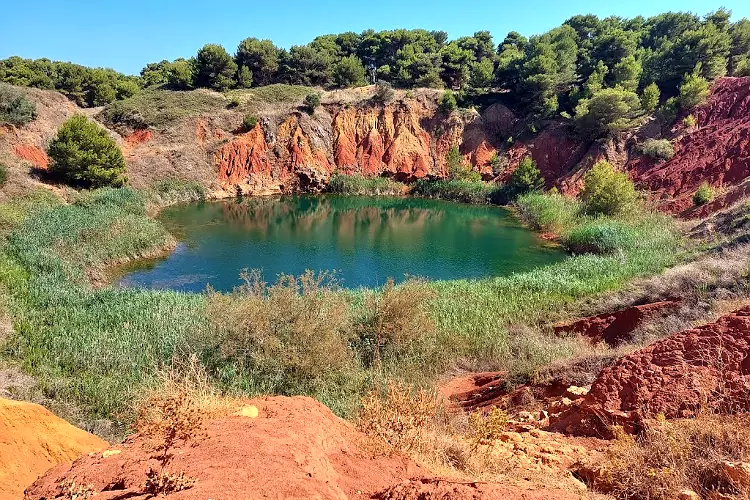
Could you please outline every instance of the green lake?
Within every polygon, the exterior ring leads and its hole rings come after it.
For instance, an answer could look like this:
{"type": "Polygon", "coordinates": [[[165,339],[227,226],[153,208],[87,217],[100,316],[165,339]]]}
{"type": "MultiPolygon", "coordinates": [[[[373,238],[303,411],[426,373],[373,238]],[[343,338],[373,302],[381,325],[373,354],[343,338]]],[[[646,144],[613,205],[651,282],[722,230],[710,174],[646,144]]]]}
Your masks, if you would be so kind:
{"type": "Polygon", "coordinates": [[[139,262],[123,270],[117,286],[171,289],[185,291],[203,291],[209,283],[215,290],[228,291],[240,284],[239,273],[244,269],[260,269],[266,281],[274,281],[279,274],[302,274],[306,269],[335,271],[342,285],[350,288],[382,285],[390,276],[399,282],[409,276],[438,280],[500,276],[549,264],[564,259],[565,253],[558,247],[552,246],[521,225],[509,211],[501,207],[468,205],[451,202],[414,198],[362,197],[326,195],[239,199],[230,201],[198,203],[169,207],[158,217],[179,242],[177,247],[167,258],[139,262]]]}

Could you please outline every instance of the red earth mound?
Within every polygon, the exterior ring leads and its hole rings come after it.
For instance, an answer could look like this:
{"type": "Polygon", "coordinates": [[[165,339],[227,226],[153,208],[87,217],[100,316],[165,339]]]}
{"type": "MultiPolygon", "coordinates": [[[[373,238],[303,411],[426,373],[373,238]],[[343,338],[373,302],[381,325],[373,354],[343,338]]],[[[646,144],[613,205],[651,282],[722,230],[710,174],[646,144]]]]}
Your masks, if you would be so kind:
{"type": "Polygon", "coordinates": [[[554,327],[555,334],[560,335],[567,333],[575,333],[590,338],[593,343],[604,342],[611,346],[616,346],[625,341],[632,332],[646,319],[660,313],[674,309],[680,303],[676,301],[664,301],[630,307],[611,313],[606,313],[577,320],[571,323],[562,324],[554,327]]]}
{"type": "MultiPolygon", "coordinates": [[[[533,493],[529,490],[489,485],[476,488],[465,485],[455,491],[447,490],[439,496],[427,496],[406,492],[398,487],[407,477],[417,484],[439,484],[440,480],[425,477],[424,471],[402,455],[368,451],[372,442],[350,424],[335,416],[323,405],[307,397],[270,397],[251,401],[259,413],[240,412],[236,415],[206,422],[196,439],[186,443],[179,441],[172,450],[172,457],[163,471],[180,484],[190,486],[168,494],[176,500],[233,499],[237,498],[322,499],[371,498],[378,493],[383,498],[521,499],[526,498],[568,498],[561,492],[533,493]]],[[[65,497],[72,483],[104,500],[152,498],[146,486],[148,470],[162,471],[158,458],[158,441],[147,435],[135,435],[122,444],[100,453],[83,456],[70,465],[61,465],[51,470],[27,489],[26,500],[37,500],[65,497]]]]}
{"type": "Polygon", "coordinates": [[[715,187],[725,189],[739,184],[750,175],[750,87],[750,77],[737,78],[723,78],[716,81],[707,102],[691,111],[697,122],[696,126],[678,136],[673,142],[676,154],[671,160],[656,165],[652,159],[642,158],[626,166],[639,187],[655,192],[656,198],[664,199],[663,208],[674,213],[690,210],[692,206],[692,195],[704,181],[715,187]]]}
{"type": "Polygon", "coordinates": [[[470,500],[488,499],[519,500],[548,500],[555,499],[564,500],[581,498],[580,495],[575,495],[563,490],[525,491],[520,491],[516,488],[491,483],[473,482],[459,482],[441,479],[422,479],[405,481],[377,493],[372,498],[379,500],[470,500]]]}
{"type": "Polygon", "coordinates": [[[22,499],[24,488],[47,470],[60,463],[67,463],[84,453],[101,450],[107,447],[108,443],[66,422],[39,405],[0,398],[0,497],[4,500],[22,499]]]}
{"type": "Polygon", "coordinates": [[[609,424],[621,424],[629,431],[637,432],[643,419],[663,415],[667,418],[693,417],[700,411],[737,413],[750,411],[750,305],[715,322],[675,334],[624,357],[600,373],[587,396],[553,426],[575,434],[588,435],[607,435],[609,424]]]}

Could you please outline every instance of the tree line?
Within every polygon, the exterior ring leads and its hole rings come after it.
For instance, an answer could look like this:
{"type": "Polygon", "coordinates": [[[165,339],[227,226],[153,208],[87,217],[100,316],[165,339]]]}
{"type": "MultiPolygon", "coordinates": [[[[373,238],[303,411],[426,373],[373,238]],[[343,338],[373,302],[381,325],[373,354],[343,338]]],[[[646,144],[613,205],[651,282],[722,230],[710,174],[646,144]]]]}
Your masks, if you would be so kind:
{"type": "Polygon", "coordinates": [[[0,62],[0,82],[59,90],[83,105],[95,106],[130,96],[141,88],[160,87],[182,90],[205,87],[220,91],[279,83],[336,88],[354,87],[382,81],[400,88],[433,87],[450,89],[462,97],[482,95],[495,88],[509,91],[506,98],[512,106],[544,118],[561,114],[575,116],[583,126],[596,130],[625,127],[635,114],[652,111],[668,97],[675,97],[674,105],[691,100],[680,93],[686,83],[695,86],[725,75],[750,76],[750,20],[730,21],[730,12],[723,8],[702,17],[689,13],[667,13],[648,18],[598,17],[594,15],[577,15],[545,33],[528,38],[512,31],[497,45],[489,31],[477,31],[474,35],[450,40],[445,31],[405,30],[351,32],[319,36],[307,45],[279,48],[270,41],[250,37],[240,42],[233,56],[222,45],[206,44],[192,58],[150,63],[134,78],[111,70],[86,68],[74,64],[12,57],[0,62]],[[614,122],[597,120],[597,110],[604,112],[613,107],[627,108],[614,122]]]}

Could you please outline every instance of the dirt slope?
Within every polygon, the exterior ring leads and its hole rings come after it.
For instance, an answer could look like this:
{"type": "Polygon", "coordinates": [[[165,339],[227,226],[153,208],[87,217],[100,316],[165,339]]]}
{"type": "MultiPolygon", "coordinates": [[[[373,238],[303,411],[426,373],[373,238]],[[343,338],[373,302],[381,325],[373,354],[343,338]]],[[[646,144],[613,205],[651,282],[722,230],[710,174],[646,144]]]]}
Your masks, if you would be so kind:
{"type": "MultiPolygon", "coordinates": [[[[179,443],[172,451],[173,457],[164,470],[174,476],[184,473],[182,483],[193,484],[189,488],[172,492],[168,498],[188,500],[256,498],[309,499],[384,498],[518,499],[577,498],[553,489],[543,492],[498,485],[474,485],[428,477],[425,472],[405,457],[371,452],[366,438],[348,423],[334,416],[326,407],[310,398],[271,397],[251,401],[259,411],[256,418],[250,412],[207,422],[195,442],[179,443]],[[437,496],[420,495],[421,488],[441,491],[437,496]]],[[[144,499],[150,497],[145,485],[149,468],[160,470],[154,438],[137,435],[106,452],[82,457],[71,465],[61,465],[50,471],[26,490],[26,499],[31,500],[60,498],[68,491],[70,482],[74,481],[102,499],[144,499]]]]}
{"type": "Polygon", "coordinates": [[[695,417],[699,412],[741,413],[750,410],[750,305],[712,323],[672,335],[624,357],[600,373],[585,398],[560,419],[555,427],[570,433],[585,435],[606,435],[610,424],[623,425],[629,432],[638,431],[642,420],[662,415],[667,418],[695,417]]]}
{"type": "Polygon", "coordinates": [[[70,462],[82,454],[107,448],[108,443],[91,434],[72,426],[42,407],[34,404],[9,400],[0,398],[0,497],[4,500],[12,500],[21,498],[25,487],[50,468],[58,464],[70,462]]]}

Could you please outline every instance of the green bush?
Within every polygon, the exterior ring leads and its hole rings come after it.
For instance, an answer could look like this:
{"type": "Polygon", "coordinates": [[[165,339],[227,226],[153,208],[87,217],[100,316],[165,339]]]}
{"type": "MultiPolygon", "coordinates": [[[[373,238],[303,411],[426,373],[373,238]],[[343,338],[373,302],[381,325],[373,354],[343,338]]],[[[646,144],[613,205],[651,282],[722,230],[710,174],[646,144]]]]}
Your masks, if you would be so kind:
{"type": "Polygon", "coordinates": [[[632,181],[628,177],[627,173],[617,171],[609,162],[603,160],[596,163],[586,174],[584,178],[584,187],[580,195],[584,210],[589,215],[618,215],[629,211],[635,207],[638,196],[632,181]]]}
{"type": "Polygon", "coordinates": [[[446,169],[450,179],[459,180],[463,180],[473,182],[481,181],[481,174],[471,168],[471,165],[467,164],[464,158],[461,154],[458,147],[454,145],[451,147],[446,155],[446,169]]]}
{"type": "Polygon", "coordinates": [[[500,202],[502,195],[502,186],[477,180],[476,181],[455,179],[434,181],[430,180],[420,179],[413,184],[412,191],[413,195],[429,198],[448,200],[466,203],[479,204],[491,203],[496,204],[500,202]]]}
{"type": "Polygon", "coordinates": [[[316,93],[306,95],[304,99],[304,104],[307,108],[310,113],[313,113],[317,107],[319,107],[321,103],[321,98],[320,94],[316,93]]]}
{"type": "Polygon", "coordinates": [[[534,230],[561,234],[576,223],[580,209],[580,203],[575,199],[556,193],[547,193],[531,192],[518,197],[515,203],[520,218],[534,230]]]}
{"type": "Polygon", "coordinates": [[[442,112],[446,114],[449,114],[457,109],[457,102],[454,93],[449,90],[443,93],[440,99],[439,103],[439,107],[442,112]]]}
{"type": "Polygon", "coordinates": [[[8,175],[7,171],[7,167],[1,162],[0,163],[0,187],[2,187],[7,181],[8,175]]]}
{"type": "Polygon", "coordinates": [[[530,157],[525,157],[511,175],[508,181],[505,191],[508,200],[514,200],[519,196],[531,192],[541,190],[544,186],[544,180],[539,170],[536,166],[536,162],[530,157]]]}
{"type": "Polygon", "coordinates": [[[704,101],[708,97],[710,85],[708,81],[700,75],[700,63],[693,72],[685,75],[679,90],[679,102],[681,109],[686,110],[691,109],[704,101]]]}
{"type": "Polygon", "coordinates": [[[380,104],[386,104],[394,98],[395,92],[389,82],[381,81],[376,83],[375,93],[372,99],[376,102],[380,104]]]}
{"type": "Polygon", "coordinates": [[[703,182],[696,191],[693,196],[693,201],[695,206],[700,206],[704,205],[708,203],[712,200],[714,196],[714,192],[711,186],[707,182],[703,182]]]}
{"type": "Polygon", "coordinates": [[[608,254],[627,250],[635,244],[639,235],[638,231],[632,226],[622,221],[602,219],[588,222],[576,227],[563,237],[563,243],[571,252],[579,254],[585,253],[608,254]]]}
{"type": "Polygon", "coordinates": [[[697,122],[696,118],[693,114],[689,114],[684,118],[682,123],[686,128],[690,129],[696,126],[697,122]]]}
{"type": "Polygon", "coordinates": [[[672,144],[669,140],[663,139],[648,139],[642,144],[641,149],[642,153],[652,158],[664,160],[668,160],[674,157],[675,152],[672,144]]]}
{"type": "Polygon", "coordinates": [[[37,116],[36,105],[28,100],[25,96],[5,85],[0,85],[0,122],[4,122],[19,126],[24,125],[34,120],[37,116]]]}
{"type": "Polygon", "coordinates": [[[331,176],[327,187],[327,191],[332,193],[348,195],[400,195],[407,191],[407,186],[404,184],[385,177],[366,177],[359,175],[349,175],[337,173],[331,176]]]}
{"type": "Polygon", "coordinates": [[[255,128],[258,122],[257,118],[253,115],[249,114],[247,114],[243,117],[243,121],[242,126],[245,131],[249,131],[255,128]]]}
{"type": "Polygon", "coordinates": [[[128,181],[125,176],[126,166],[123,156],[118,146],[105,130],[82,115],[75,115],[63,124],[49,146],[49,155],[52,160],[51,172],[65,181],[74,185],[86,187],[119,186],[123,185],[128,181]]]}

